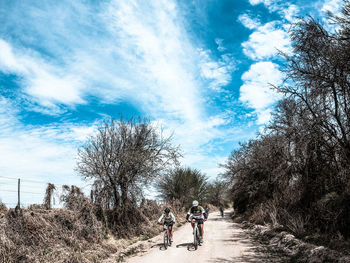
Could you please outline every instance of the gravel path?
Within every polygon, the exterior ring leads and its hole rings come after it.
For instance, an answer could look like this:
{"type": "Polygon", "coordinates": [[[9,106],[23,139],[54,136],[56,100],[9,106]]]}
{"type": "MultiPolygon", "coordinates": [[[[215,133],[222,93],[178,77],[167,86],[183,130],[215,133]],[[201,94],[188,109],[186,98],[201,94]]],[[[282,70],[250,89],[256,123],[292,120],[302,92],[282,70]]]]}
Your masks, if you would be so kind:
{"type": "Polygon", "coordinates": [[[148,251],[133,257],[126,259],[126,263],[152,263],[165,262],[169,263],[196,262],[226,263],[231,262],[241,263],[246,262],[266,262],[265,256],[258,252],[254,243],[250,239],[246,233],[240,228],[239,224],[233,223],[229,216],[229,211],[225,211],[225,215],[222,219],[219,212],[211,213],[207,222],[205,222],[204,233],[204,244],[198,247],[198,250],[194,250],[192,243],[192,229],[189,223],[174,232],[174,243],[165,251],[162,245],[162,236],[156,238],[148,251]]]}

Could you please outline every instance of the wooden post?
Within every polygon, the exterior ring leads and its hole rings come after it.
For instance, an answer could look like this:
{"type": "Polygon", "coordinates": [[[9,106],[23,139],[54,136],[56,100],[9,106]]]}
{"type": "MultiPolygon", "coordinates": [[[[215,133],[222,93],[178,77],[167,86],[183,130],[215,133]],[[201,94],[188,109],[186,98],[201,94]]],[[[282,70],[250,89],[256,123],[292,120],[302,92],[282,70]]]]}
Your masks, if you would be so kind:
{"type": "Polygon", "coordinates": [[[18,204],[17,205],[20,210],[20,179],[18,179],[18,204]]]}

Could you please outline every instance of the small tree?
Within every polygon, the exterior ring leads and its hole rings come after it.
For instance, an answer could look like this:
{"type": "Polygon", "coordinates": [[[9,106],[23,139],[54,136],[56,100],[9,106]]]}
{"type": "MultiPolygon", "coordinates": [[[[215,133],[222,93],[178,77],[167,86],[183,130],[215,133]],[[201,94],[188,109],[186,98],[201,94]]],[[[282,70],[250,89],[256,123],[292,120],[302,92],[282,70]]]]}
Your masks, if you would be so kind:
{"type": "Polygon", "coordinates": [[[143,119],[136,120],[132,119],[128,121],[121,119],[118,121],[112,119],[109,121],[105,121],[94,136],[90,137],[85,146],[78,150],[77,171],[86,179],[94,179],[93,185],[94,201],[103,207],[110,208],[114,211],[113,216],[114,223],[123,224],[128,217],[127,212],[134,210],[133,206],[136,202],[136,198],[142,196],[142,188],[148,184],[165,170],[173,165],[178,165],[179,148],[171,145],[171,137],[164,137],[161,131],[147,120],[143,119]]]}
{"type": "Polygon", "coordinates": [[[198,170],[189,168],[177,168],[172,170],[157,182],[157,187],[160,193],[160,197],[164,199],[165,201],[170,202],[174,200],[179,200],[183,206],[188,206],[195,199],[203,203],[206,193],[207,177],[198,170]]]}
{"type": "Polygon", "coordinates": [[[228,190],[228,185],[223,181],[222,181],[217,180],[212,183],[209,183],[207,187],[207,189],[206,202],[218,207],[221,206],[227,206],[227,204],[228,204],[226,195],[228,190]]]}
{"type": "Polygon", "coordinates": [[[48,185],[46,189],[44,200],[44,204],[43,204],[45,209],[50,210],[52,206],[51,202],[51,198],[52,200],[54,190],[56,190],[56,188],[54,184],[48,183],[48,185]]]}

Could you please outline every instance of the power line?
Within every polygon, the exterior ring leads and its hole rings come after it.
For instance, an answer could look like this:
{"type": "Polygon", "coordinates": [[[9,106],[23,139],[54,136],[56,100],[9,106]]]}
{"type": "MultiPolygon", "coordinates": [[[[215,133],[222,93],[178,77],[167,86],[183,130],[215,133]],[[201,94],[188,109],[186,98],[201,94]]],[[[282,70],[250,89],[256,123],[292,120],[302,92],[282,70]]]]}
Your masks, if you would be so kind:
{"type": "MultiPolygon", "coordinates": [[[[29,182],[36,183],[47,184],[51,182],[43,181],[28,179],[16,178],[3,176],[0,176],[0,178],[8,179],[12,180],[16,180],[20,179],[22,184],[22,182],[29,182]]],[[[69,185],[67,184],[62,184],[52,183],[56,186],[61,187],[65,185],[69,185]]],[[[85,187],[89,186],[93,184],[88,184],[84,186],[79,187],[82,189],[87,188],[85,187]]],[[[0,182],[0,184],[8,184],[10,183],[6,183],[0,182]]]]}
{"type": "MultiPolygon", "coordinates": [[[[29,192],[25,191],[20,191],[20,193],[25,193],[43,195],[44,193],[29,192]]],[[[17,193],[19,191],[15,190],[1,190],[1,192],[13,192],[17,193]]]]}
{"type": "Polygon", "coordinates": [[[14,180],[18,180],[20,178],[16,178],[10,177],[0,176],[0,178],[10,179],[14,180]]]}
{"type": "Polygon", "coordinates": [[[15,185],[15,183],[9,183],[11,182],[6,183],[0,182],[0,185],[15,185]]]}
{"type": "Polygon", "coordinates": [[[44,181],[43,181],[28,179],[16,178],[12,177],[0,176],[0,178],[8,179],[12,180],[16,180],[21,179],[21,181],[24,181],[38,183],[48,183],[44,181]]]}
{"type": "MultiPolygon", "coordinates": [[[[27,185],[25,183],[29,182],[30,183],[43,184],[48,184],[48,182],[40,181],[38,181],[25,179],[18,178],[22,181],[20,182],[25,184],[23,185],[27,185]]],[[[13,183],[13,185],[16,183],[5,182],[1,182],[0,180],[0,185],[12,185],[13,183]]],[[[61,187],[65,184],[59,184],[53,183],[54,185],[58,187],[61,187]]],[[[5,177],[0,176],[0,178],[13,179],[17,181],[18,179],[13,178],[5,177]]]]}

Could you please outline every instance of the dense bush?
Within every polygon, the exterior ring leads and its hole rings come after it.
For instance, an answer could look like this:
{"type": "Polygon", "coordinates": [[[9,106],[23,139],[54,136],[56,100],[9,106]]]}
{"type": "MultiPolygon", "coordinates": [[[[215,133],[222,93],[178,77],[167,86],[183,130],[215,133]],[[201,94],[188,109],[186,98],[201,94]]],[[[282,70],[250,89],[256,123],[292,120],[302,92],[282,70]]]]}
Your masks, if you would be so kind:
{"type": "Polygon", "coordinates": [[[157,182],[157,188],[160,193],[160,197],[165,201],[170,202],[175,200],[179,200],[182,206],[187,207],[191,205],[193,200],[197,200],[201,203],[205,202],[207,187],[207,177],[198,170],[190,168],[177,168],[172,170],[157,182]]]}
{"type": "Polygon", "coordinates": [[[286,62],[284,69],[286,80],[282,87],[274,87],[285,96],[278,104],[271,123],[267,126],[265,132],[256,139],[244,144],[237,150],[233,152],[224,166],[226,170],[224,176],[232,187],[231,195],[236,211],[257,219],[257,213],[262,221],[277,221],[299,236],[313,231],[350,238],[350,153],[350,6],[350,2],[346,0],[342,16],[332,18],[337,25],[335,32],[329,32],[321,25],[311,18],[301,19],[292,26],[291,35],[294,51],[292,55],[284,55],[286,62]]]}

